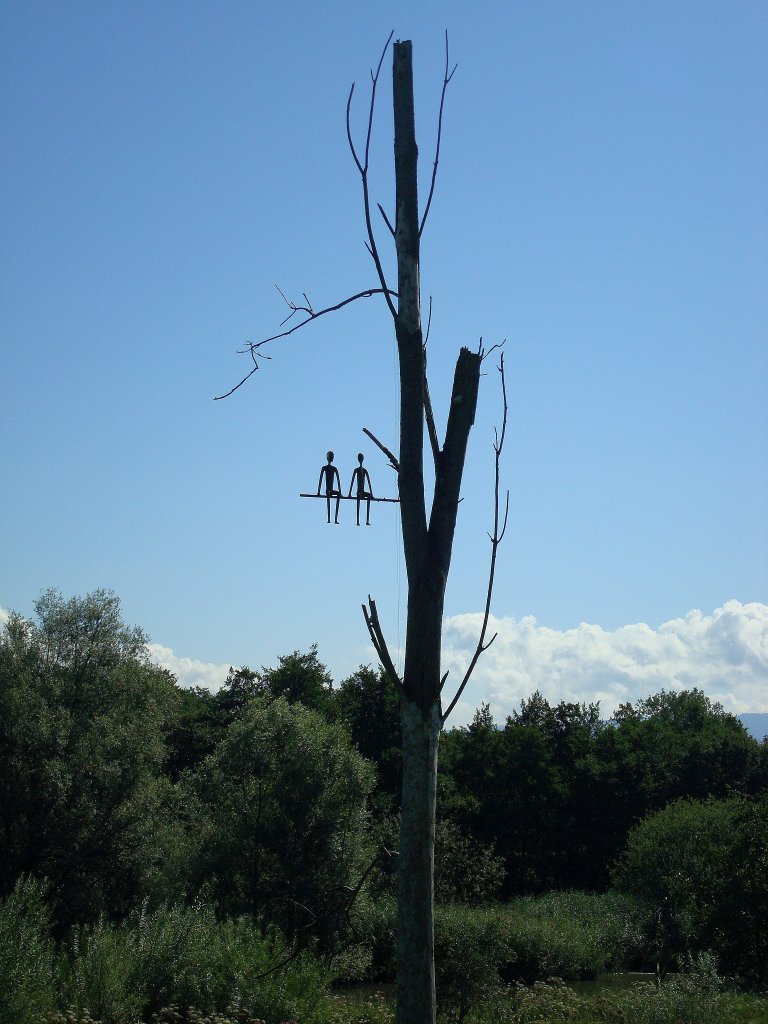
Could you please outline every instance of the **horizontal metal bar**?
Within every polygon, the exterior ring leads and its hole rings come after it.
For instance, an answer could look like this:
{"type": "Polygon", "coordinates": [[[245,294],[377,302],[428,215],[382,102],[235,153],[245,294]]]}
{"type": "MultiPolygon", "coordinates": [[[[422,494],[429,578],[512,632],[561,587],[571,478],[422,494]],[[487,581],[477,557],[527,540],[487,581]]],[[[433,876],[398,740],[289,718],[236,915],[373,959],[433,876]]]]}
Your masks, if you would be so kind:
{"type": "Polygon", "coordinates": [[[329,498],[333,499],[337,497],[341,500],[355,500],[366,501],[399,503],[399,498],[375,497],[370,497],[362,496],[358,499],[356,495],[332,495],[308,493],[300,493],[299,497],[308,498],[329,498]]]}

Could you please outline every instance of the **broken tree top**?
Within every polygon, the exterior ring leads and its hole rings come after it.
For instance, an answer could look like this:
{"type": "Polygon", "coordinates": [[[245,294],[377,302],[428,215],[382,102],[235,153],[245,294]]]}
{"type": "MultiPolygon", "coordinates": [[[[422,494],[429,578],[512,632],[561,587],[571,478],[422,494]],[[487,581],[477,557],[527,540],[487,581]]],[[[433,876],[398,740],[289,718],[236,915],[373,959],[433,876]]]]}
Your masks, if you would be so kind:
{"type": "Polygon", "coordinates": [[[385,502],[398,503],[400,499],[374,496],[370,475],[363,465],[364,457],[362,453],[357,453],[358,465],[353,469],[348,495],[343,495],[338,469],[333,465],[334,455],[333,451],[327,451],[327,463],[321,467],[316,494],[302,492],[299,497],[312,498],[326,497],[327,523],[331,523],[331,502],[335,501],[334,523],[338,524],[339,505],[341,500],[356,500],[356,524],[360,526],[360,503],[365,501],[366,525],[370,525],[370,502],[385,502]]]}

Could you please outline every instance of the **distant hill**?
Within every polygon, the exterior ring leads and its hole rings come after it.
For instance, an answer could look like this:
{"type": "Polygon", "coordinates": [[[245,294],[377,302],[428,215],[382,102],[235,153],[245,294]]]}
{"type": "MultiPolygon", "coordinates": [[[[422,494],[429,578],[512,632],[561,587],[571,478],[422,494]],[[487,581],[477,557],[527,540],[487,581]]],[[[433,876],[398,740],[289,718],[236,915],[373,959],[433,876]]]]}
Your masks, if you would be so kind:
{"type": "Polygon", "coordinates": [[[754,736],[758,741],[762,741],[765,736],[768,736],[768,713],[745,713],[737,716],[752,736],[754,736]]]}

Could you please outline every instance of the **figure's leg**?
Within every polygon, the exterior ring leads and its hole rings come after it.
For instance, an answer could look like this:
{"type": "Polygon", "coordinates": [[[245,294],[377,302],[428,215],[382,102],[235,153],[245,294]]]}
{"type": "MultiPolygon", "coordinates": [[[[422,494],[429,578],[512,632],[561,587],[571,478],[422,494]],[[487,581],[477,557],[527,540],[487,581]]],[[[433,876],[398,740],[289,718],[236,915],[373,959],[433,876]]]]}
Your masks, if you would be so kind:
{"type": "Polygon", "coordinates": [[[370,495],[367,499],[366,510],[366,525],[370,525],[370,510],[371,502],[370,495]]]}
{"type": "Polygon", "coordinates": [[[335,524],[339,523],[338,515],[339,511],[340,497],[340,492],[337,491],[336,494],[335,520],[335,524]]]}
{"type": "Polygon", "coordinates": [[[330,495],[326,495],[327,507],[327,523],[330,524],[330,516],[331,502],[330,495]]]}
{"type": "Polygon", "coordinates": [[[359,526],[360,524],[360,499],[361,498],[357,497],[356,502],[356,525],[359,526]]]}

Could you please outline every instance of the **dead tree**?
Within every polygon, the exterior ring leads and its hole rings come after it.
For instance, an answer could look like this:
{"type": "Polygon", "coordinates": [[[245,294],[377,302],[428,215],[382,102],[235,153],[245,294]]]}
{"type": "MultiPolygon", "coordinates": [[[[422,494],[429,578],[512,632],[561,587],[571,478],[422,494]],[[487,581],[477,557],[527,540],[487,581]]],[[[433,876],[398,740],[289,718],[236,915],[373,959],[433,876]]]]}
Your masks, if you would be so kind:
{"type": "Polygon", "coordinates": [[[502,427],[495,440],[495,498],[490,567],[483,624],[473,658],[446,711],[440,699],[447,674],[441,674],[441,646],[444,603],[469,434],[474,421],[484,352],[481,342],[477,349],[462,348],[458,355],[444,438],[441,447],[430,400],[426,372],[426,347],[422,329],[420,297],[420,239],[433,197],[438,164],[445,92],[455,69],[449,71],[447,37],[446,59],[431,184],[423,214],[419,218],[411,41],[395,42],[393,53],[393,86],[396,199],[394,226],[380,205],[379,209],[394,240],[397,260],[397,290],[388,287],[373,228],[368,181],[369,154],[377,85],[390,35],[373,78],[365,149],[359,154],[353,142],[349,121],[354,84],[347,103],[347,131],[350,149],[361,178],[368,247],[378,275],[378,285],[317,311],[304,295],[305,305],[290,302],[287,321],[298,314],[300,319],[279,334],[247,346],[255,366],[227,395],[239,388],[258,368],[264,345],[287,336],[315,319],[357,300],[382,294],[394,322],[399,360],[400,392],[400,445],[397,457],[364,427],[397,471],[408,591],[404,670],[400,678],[388,649],[373,598],[362,608],[372,643],[383,666],[401,698],[403,779],[398,867],[397,1024],[428,1024],[435,1020],[434,936],[433,927],[435,805],[439,734],[465,687],[480,655],[496,638],[486,639],[497,551],[506,527],[508,496],[503,516],[500,511],[499,464],[506,428],[507,406],[502,355],[499,365],[504,406],[502,427]],[[428,517],[424,471],[425,427],[435,471],[434,490],[428,517]]]}

